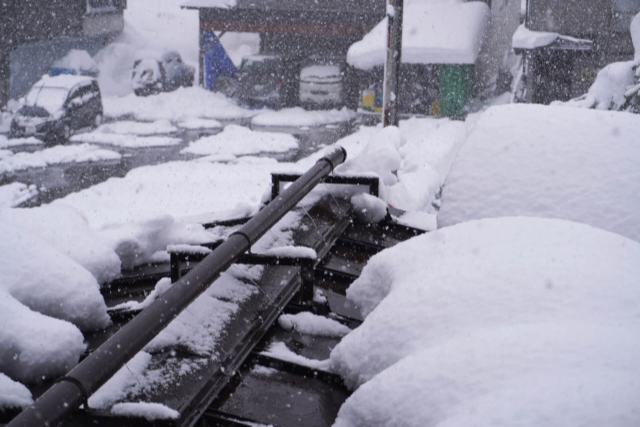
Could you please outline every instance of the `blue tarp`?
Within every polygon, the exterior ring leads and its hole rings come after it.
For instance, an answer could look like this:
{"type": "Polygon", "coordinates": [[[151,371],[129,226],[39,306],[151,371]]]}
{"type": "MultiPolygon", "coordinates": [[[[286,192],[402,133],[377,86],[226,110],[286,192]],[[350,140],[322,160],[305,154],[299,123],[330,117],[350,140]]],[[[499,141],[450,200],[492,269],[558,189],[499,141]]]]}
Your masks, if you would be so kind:
{"type": "Polygon", "coordinates": [[[212,32],[205,32],[204,37],[204,68],[205,72],[204,81],[205,89],[214,90],[216,80],[221,76],[228,76],[232,77],[236,75],[237,70],[217,36],[212,32]]]}

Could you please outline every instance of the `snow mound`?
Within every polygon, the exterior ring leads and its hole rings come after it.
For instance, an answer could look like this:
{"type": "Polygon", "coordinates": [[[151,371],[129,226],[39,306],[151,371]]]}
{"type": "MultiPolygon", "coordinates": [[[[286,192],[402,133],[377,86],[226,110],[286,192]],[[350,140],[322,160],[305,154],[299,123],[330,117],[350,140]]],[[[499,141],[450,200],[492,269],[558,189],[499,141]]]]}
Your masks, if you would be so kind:
{"type": "MultiPolygon", "coordinates": [[[[478,1],[465,2],[461,0],[437,0],[433,1],[415,0],[407,0],[404,6],[402,52],[402,62],[413,64],[474,64],[478,55],[489,18],[489,8],[484,2],[478,1]]],[[[385,18],[360,41],[351,46],[347,55],[347,62],[357,68],[366,70],[384,64],[386,56],[387,18],[385,18]]]]}
{"type": "Polygon", "coordinates": [[[120,260],[112,248],[103,240],[99,234],[90,229],[85,218],[76,210],[68,206],[58,205],[50,206],[27,209],[10,209],[0,210],[0,221],[6,223],[15,225],[36,235],[61,253],[66,255],[88,270],[99,283],[104,283],[117,277],[120,273],[120,260]]]}
{"type": "Polygon", "coordinates": [[[82,75],[87,75],[96,76],[99,72],[97,64],[87,51],[76,49],[71,49],[66,55],[53,63],[52,67],[62,69],[71,70],[77,74],[82,75]]]}
{"type": "Polygon", "coordinates": [[[111,409],[111,414],[130,417],[139,417],[150,421],[172,419],[176,419],[180,416],[179,412],[160,403],[148,402],[122,402],[114,405],[111,409]]]}
{"type": "Polygon", "coordinates": [[[231,156],[253,154],[265,152],[285,152],[298,148],[297,138],[289,134],[270,132],[264,132],[254,131],[248,128],[236,125],[227,125],[223,131],[215,135],[202,138],[192,143],[181,152],[186,153],[200,155],[231,156]]]}
{"type": "Polygon", "coordinates": [[[232,100],[219,93],[211,92],[199,87],[180,88],[176,91],[145,97],[138,97],[133,94],[121,97],[104,97],[103,102],[105,115],[109,117],[134,117],[139,120],[150,121],[164,120],[181,121],[196,118],[227,120],[239,119],[251,117],[254,113],[239,106],[232,100]]]}
{"type": "MultiPolygon", "coordinates": [[[[18,223],[0,221],[0,233],[3,237],[0,241],[0,251],[3,255],[0,260],[0,287],[28,307],[47,315],[69,321],[86,330],[97,329],[106,326],[109,322],[104,301],[99,291],[99,285],[91,273],[43,240],[35,236],[30,229],[21,227],[18,223]]],[[[53,233],[48,235],[54,237],[53,233]]]]}
{"type": "Polygon", "coordinates": [[[97,132],[109,134],[128,134],[145,136],[146,135],[169,134],[177,131],[178,129],[167,120],[159,120],[152,122],[118,121],[101,125],[96,131],[97,132]]]}
{"type": "Polygon", "coordinates": [[[637,137],[640,131],[638,116],[628,113],[600,111],[530,105],[509,105],[490,108],[478,118],[465,144],[461,149],[444,186],[442,208],[439,214],[439,225],[448,225],[479,218],[520,215],[559,218],[582,222],[640,240],[639,196],[640,192],[640,147],[637,137]]]}
{"type": "Polygon", "coordinates": [[[311,111],[298,107],[274,111],[270,111],[257,114],[251,121],[252,125],[257,126],[309,127],[350,121],[356,117],[356,113],[346,108],[323,111],[313,110],[311,111]]]}
{"type": "Polygon", "coordinates": [[[0,134],[0,148],[8,148],[21,146],[36,145],[43,145],[44,143],[43,141],[37,138],[33,137],[11,138],[7,138],[0,134]]]}
{"type": "Polygon", "coordinates": [[[625,94],[634,83],[635,77],[635,67],[637,63],[633,61],[611,63],[598,72],[596,79],[585,95],[561,104],[562,105],[603,110],[618,110],[622,108],[626,101],[625,94]]]}
{"type": "Polygon", "coordinates": [[[640,343],[636,332],[640,324],[640,288],[636,285],[640,272],[640,244],[623,237],[585,225],[561,220],[517,217],[473,221],[441,229],[405,242],[374,256],[348,291],[348,297],[366,316],[364,323],[344,338],[331,354],[331,368],[342,375],[350,386],[360,386],[341,408],[336,426],[390,425],[429,426],[498,425],[502,426],[573,425],[633,425],[640,411],[640,379],[632,374],[640,369],[640,343]]]}
{"type": "Polygon", "coordinates": [[[21,152],[0,159],[0,174],[5,173],[9,173],[31,168],[43,168],[49,165],[69,163],[94,162],[106,160],[120,160],[122,156],[118,153],[113,151],[102,149],[96,146],[88,144],[79,144],[81,145],[57,146],[34,152],[21,152]]]}
{"type": "MultiPolygon", "coordinates": [[[[0,186],[0,209],[5,208],[15,207],[37,196],[39,192],[35,185],[29,185],[18,182],[15,182],[0,186]]],[[[0,153],[0,158],[2,157],[0,153]]]]}
{"type": "Polygon", "coordinates": [[[130,148],[161,147],[180,145],[181,139],[165,136],[141,136],[130,134],[107,133],[99,131],[86,133],[73,136],[70,141],[79,142],[84,142],[96,144],[102,144],[130,148]]]}
{"type": "Polygon", "coordinates": [[[315,336],[342,337],[351,332],[351,329],[335,320],[309,312],[303,312],[295,314],[283,314],[278,319],[278,323],[280,327],[286,330],[294,330],[300,333],[315,336]]]}
{"type": "Polygon", "coordinates": [[[71,205],[84,215],[92,228],[99,228],[108,225],[141,222],[154,219],[166,214],[178,218],[213,213],[212,217],[221,217],[230,218],[248,214],[254,207],[259,205],[263,195],[270,185],[270,172],[278,162],[271,159],[264,159],[258,162],[241,162],[229,164],[215,164],[207,162],[171,162],[159,165],[142,167],[132,170],[123,178],[111,178],[104,182],[76,193],[71,194],[55,202],[71,205]],[[234,187],[237,191],[229,192],[234,187]]]}
{"type": "Polygon", "coordinates": [[[12,380],[4,374],[0,373],[0,409],[11,408],[21,408],[30,405],[33,401],[30,391],[23,385],[12,380]]]}
{"type": "MultiPolygon", "coordinates": [[[[44,315],[27,307],[0,288],[0,321],[3,326],[0,331],[0,395],[3,390],[2,373],[22,382],[33,383],[64,374],[76,364],[86,347],[84,343],[82,334],[75,326],[68,322],[44,315]]],[[[40,304],[40,311],[52,311],[40,304]]],[[[21,295],[23,301],[28,305],[32,302],[21,295]]],[[[51,304],[60,303],[54,299],[51,304]]],[[[0,402],[5,399],[0,396],[0,402]]]]}
{"type": "Polygon", "coordinates": [[[379,223],[387,216],[387,204],[384,200],[366,193],[361,193],[351,197],[351,204],[354,210],[354,213],[357,219],[365,223],[379,223]]]}

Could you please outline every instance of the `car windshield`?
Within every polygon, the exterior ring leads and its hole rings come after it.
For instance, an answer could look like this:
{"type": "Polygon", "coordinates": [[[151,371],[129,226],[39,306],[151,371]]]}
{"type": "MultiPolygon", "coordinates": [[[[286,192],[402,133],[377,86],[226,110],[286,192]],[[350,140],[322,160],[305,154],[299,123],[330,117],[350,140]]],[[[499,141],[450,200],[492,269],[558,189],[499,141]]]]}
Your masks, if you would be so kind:
{"type": "Polygon", "coordinates": [[[42,107],[52,114],[61,109],[67,96],[67,90],[63,88],[40,86],[36,86],[26,95],[26,105],[42,107]]]}

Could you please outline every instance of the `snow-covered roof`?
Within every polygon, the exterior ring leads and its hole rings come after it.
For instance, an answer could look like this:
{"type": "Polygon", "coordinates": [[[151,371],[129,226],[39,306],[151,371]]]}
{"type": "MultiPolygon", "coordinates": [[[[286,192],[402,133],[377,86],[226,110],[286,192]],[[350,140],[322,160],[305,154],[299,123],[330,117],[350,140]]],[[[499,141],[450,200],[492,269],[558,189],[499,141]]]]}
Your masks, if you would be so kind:
{"type": "Polygon", "coordinates": [[[67,75],[65,74],[52,77],[46,75],[41,78],[34,86],[56,87],[57,88],[71,89],[80,84],[84,84],[91,83],[94,79],[90,77],[86,76],[72,75],[67,75]]]}
{"type": "MultiPolygon", "coordinates": [[[[467,2],[460,0],[407,0],[404,5],[402,62],[416,64],[474,64],[477,58],[489,17],[489,7],[483,2],[477,1],[467,2]]],[[[386,54],[387,17],[377,25],[361,40],[353,44],[348,51],[347,60],[349,64],[357,68],[366,70],[385,63],[386,54]]]]}

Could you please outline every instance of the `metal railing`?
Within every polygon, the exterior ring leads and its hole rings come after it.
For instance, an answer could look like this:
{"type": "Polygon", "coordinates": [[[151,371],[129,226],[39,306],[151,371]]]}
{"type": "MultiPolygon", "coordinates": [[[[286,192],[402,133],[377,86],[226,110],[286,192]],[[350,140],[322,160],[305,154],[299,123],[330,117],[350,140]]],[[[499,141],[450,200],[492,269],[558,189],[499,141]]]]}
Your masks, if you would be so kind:
{"type": "Polygon", "coordinates": [[[9,423],[7,427],[55,426],[82,404],[87,402],[88,398],[110,378],[203,292],[235,261],[249,250],[251,246],[314,188],[330,174],[335,167],[346,160],[346,151],[341,147],[320,160],[261,210],[240,229],[232,234],[192,270],[173,284],[171,288],[124,326],[49,389],[31,405],[25,409],[9,423]]]}

